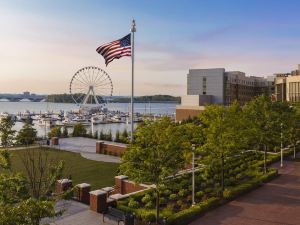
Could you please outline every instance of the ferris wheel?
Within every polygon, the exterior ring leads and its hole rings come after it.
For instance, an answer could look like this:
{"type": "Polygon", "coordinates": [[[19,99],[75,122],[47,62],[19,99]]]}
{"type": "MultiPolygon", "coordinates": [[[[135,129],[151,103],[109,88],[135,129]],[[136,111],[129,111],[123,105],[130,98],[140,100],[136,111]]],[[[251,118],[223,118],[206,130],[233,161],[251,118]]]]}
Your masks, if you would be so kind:
{"type": "Polygon", "coordinates": [[[80,104],[84,105],[89,104],[93,104],[102,105],[106,103],[108,97],[112,96],[113,88],[113,84],[111,79],[109,75],[105,71],[100,68],[93,66],[89,66],[81,69],[76,72],[71,79],[69,87],[70,93],[72,97],[76,104],[80,104]]]}

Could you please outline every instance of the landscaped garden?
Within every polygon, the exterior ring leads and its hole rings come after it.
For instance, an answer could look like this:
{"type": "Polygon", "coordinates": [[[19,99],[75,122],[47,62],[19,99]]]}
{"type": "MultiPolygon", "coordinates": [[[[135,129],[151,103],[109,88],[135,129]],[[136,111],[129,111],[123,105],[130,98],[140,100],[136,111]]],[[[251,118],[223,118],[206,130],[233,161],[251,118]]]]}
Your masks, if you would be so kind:
{"type": "Polygon", "coordinates": [[[156,221],[156,224],[187,224],[197,217],[202,215],[205,211],[225,203],[253,189],[274,178],[278,175],[276,169],[268,168],[270,164],[280,160],[280,146],[291,148],[283,155],[295,155],[297,142],[300,138],[300,112],[298,107],[279,102],[273,102],[265,96],[255,98],[244,106],[240,106],[237,102],[227,107],[214,105],[206,107],[205,111],[197,118],[177,124],[166,118],[153,122],[145,122],[138,127],[135,133],[135,141],[129,147],[122,158],[123,161],[119,171],[138,183],[154,184],[155,188],[133,195],[126,199],[118,201],[117,206],[122,211],[134,213],[139,223],[144,224],[156,221]],[[179,172],[191,167],[193,153],[196,157],[195,186],[194,203],[192,193],[192,176],[191,171],[178,175],[179,172]]]}
{"type": "MultiPolygon", "coordinates": [[[[173,179],[168,180],[160,190],[160,214],[168,223],[175,224],[184,224],[192,219],[191,213],[197,214],[205,211],[209,208],[222,204],[227,201],[260,185],[264,182],[277,176],[277,171],[274,169],[269,169],[265,175],[262,168],[263,162],[263,155],[259,152],[251,152],[246,153],[242,158],[237,158],[228,159],[226,168],[225,181],[226,189],[222,192],[220,181],[219,171],[216,172],[214,164],[209,168],[202,168],[195,172],[195,203],[203,206],[201,207],[191,207],[192,203],[192,177],[190,172],[173,179]]],[[[124,200],[118,201],[118,208],[124,211],[134,213],[140,221],[149,221],[154,222],[156,217],[155,200],[156,202],[156,191],[153,189],[144,192],[136,194],[124,200]]],[[[278,159],[278,156],[269,154],[268,164],[278,159]]]]}

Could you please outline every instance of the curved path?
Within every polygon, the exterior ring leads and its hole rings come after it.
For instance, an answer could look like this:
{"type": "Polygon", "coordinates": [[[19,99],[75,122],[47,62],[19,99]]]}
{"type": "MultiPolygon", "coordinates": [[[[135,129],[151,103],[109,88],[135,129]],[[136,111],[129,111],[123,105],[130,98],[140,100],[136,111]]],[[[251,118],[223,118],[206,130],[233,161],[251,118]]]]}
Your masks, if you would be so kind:
{"type": "Polygon", "coordinates": [[[63,138],[59,139],[59,145],[57,146],[51,146],[51,147],[59,149],[73,152],[80,153],[82,157],[92,160],[105,162],[120,163],[121,161],[119,157],[117,157],[109,155],[100,154],[96,153],[96,142],[99,140],[89,138],[77,137],[73,137],[69,138],[63,138]]]}
{"type": "MultiPolygon", "coordinates": [[[[189,225],[300,225],[300,162],[286,161],[285,160],[283,169],[279,169],[280,177],[249,193],[235,200],[208,213],[194,221],[189,225]]],[[[279,163],[273,166],[279,168],[279,163]]]]}

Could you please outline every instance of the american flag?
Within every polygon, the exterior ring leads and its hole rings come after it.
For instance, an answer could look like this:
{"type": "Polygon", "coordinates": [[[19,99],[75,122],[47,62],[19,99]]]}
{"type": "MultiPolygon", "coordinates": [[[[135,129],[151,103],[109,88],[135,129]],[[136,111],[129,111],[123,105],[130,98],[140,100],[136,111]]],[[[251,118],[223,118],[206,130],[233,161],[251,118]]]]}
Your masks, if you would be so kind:
{"type": "Polygon", "coordinates": [[[129,34],[124,37],[115,41],[109,42],[111,43],[104,44],[97,48],[96,51],[104,57],[106,66],[115,59],[118,59],[124,56],[131,56],[131,35],[129,34]]]}

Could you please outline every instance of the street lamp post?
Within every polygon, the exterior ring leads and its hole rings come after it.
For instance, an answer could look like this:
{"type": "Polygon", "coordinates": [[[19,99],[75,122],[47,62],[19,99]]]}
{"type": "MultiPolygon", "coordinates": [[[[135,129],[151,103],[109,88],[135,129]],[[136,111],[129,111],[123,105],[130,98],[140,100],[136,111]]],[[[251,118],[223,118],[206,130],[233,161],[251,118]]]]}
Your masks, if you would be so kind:
{"type": "Polygon", "coordinates": [[[192,206],[196,205],[195,204],[195,144],[192,144],[192,206]]]}
{"type": "Polygon", "coordinates": [[[283,123],[281,123],[281,162],[280,166],[283,167],[283,132],[282,131],[283,123]]]}
{"type": "Polygon", "coordinates": [[[91,131],[93,137],[94,135],[94,118],[92,115],[91,120],[91,131]]]}

